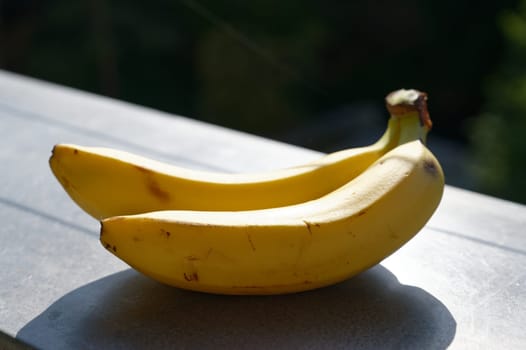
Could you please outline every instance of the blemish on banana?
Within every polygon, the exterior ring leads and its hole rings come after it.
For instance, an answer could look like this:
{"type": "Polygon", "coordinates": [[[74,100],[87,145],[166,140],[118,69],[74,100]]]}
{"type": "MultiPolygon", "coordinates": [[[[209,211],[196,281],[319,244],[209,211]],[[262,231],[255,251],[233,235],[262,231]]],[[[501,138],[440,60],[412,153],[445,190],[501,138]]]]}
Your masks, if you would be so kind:
{"type": "Polygon", "coordinates": [[[112,250],[112,245],[104,241],[102,241],[102,245],[103,244],[105,249],[110,250],[112,250]]]}
{"type": "Polygon", "coordinates": [[[76,155],[79,153],[78,149],[73,149],[73,154],[76,155]]]}
{"type": "Polygon", "coordinates": [[[308,230],[310,235],[312,235],[313,231],[312,233],[312,226],[319,227],[320,227],[320,224],[318,223],[312,223],[306,220],[302,220],[303,222],[306,226],[307,230],[308,230]]]}
{"type": "Polygon", "coordinates": [[[254,251],[255,253],[256,249],[256,248],[249,233],[247,233],[247,238],[250,244],[252,251],[254,251]]]}
{"type": "Polygon", "coordinates": [[[303,220],[304,224],[306,225],[307,229],[308,230],[310,235],[312,235],[312,232],[311,227],[309,222],[305,220],[303,220]]]}
{"type": "Polygon", "coordinates": [[[116,253],[117,251],[117,247],[114,245],[109,244],[108,242],[102,241],[100,242],[105,246],[103,247],[109,251],[112,251],[116,253]]]}
{"type": "Polygon", "coordinates": [[[153,172],[150,170],[141,166],[135,165],[134,167],[138,170],[145,175],[145,181],[147,189],[156,197],[162,202],[168,202],[170,199],[170,193],[162,189],[156,180],[152,176],[153,172]]]}
{"type": "Polygon", "coordinates": [[[189,282],[194,281],[196,282],[200,280],[199,279],[198,272],[195,265],[194,264],[195,261],[201,260],[200,258],[194,255],[188,255],[190,256],[185,256],[183,261],[184,269],[183,276],[185,280],[189,282]]]}
{"type": "Polygon", "coordinates": [[[192,273],[183,273],[183,276],[185,280],[189,282],[194,281],[198,282],[199,281],[199,277],[196,271],[192,273]]]}
{"type": "Polygon", "coordinates": [[[425,159],[423,162],[423,167],[426,173],[427,173],[433,176],[437,176],[438,172],[438,168],[434,160],[430,159],[425,159]]]}
{"type": "Polygon", "coordinates": [[[170,194],[166,191],[162,190],[158,183],[153,179],[149,176],[147,179],[147,186],[150,192],[155,196],[161,201],[164,202],[168,202],[170,199],[170,194]]]}
{"type": "Polygon", "coordinates": [[[393,229],[390,225],[387,225],[387,229],[389,234],[389,237],[394,240],[398,240],[399,238],[399,236],[393,229]]]}
{"type": "Polygon", "coordinates": [[[161,234],[167,238],[168,238],[172,235],[171,234],[170,232],[166,230],[161,228],[160,230],[161,234]]]}
{"type": "Polygon", "coordinates": [[[363,215],[366,214],[367,211],[366,210],[362,210],[356,215],[361,216],[363,215]]]}

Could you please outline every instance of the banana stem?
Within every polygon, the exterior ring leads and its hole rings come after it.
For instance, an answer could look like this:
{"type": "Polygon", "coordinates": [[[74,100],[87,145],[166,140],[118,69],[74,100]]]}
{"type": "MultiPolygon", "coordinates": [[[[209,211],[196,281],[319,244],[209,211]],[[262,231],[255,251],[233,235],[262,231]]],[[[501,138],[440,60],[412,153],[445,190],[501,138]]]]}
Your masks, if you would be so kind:
{"type": "Polygon", "coordinates": [[[432,127],[432,122],[427,107],[427,93],[412,89],[408,90],[404,89],[400,89],[387,95],[386,100],[386,106],[392,118],[397,119],[401,124],[401,132],[399,140],[400,144],[417,139],[420,139],[422,143],[426,143],[427,134],[432,127]],[[415,123],[414,118],[418,118],[420,126],[416,128],[410,124],[415,123]],[[405,128],[402,124],[406,124],[405,128]]]}
{"type": "Polygon", "coordinates": [[[386,100],[386,106],[391,116],[402,117],[408,114],[417,113],[420,120],[421,125],[428,129],[428,132],[432,127],[432,123],[427,106],[427,93],[412,89],[408,90],[404,89],[400,89],[387,95],[386,100]]]}

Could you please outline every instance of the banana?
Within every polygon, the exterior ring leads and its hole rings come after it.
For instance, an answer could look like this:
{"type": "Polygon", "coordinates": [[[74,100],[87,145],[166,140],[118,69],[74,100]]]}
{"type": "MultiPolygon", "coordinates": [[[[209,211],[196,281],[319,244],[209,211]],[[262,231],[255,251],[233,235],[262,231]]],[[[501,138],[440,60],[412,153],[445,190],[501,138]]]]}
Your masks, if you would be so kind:
{"type": "Polygon", "coordinates": [[[174,166],[126,152],[107,148],[84,147],[70,144],[59,144],[54,147],[49,163],[55,176],[72,199],[89,214],[98,219],[119,215],[127,215],[159,210],[252,210],[290,205],[318,198],[336,189],[357,176],[381,156],[398,145],[417,139],[425,140],[431,124],[426,105],[427,94],[414,90],[400,90],[387,95],[386,104],[391,115],[385,133],[378,141],[368,146],[344,150],[327,155],[315,161],[299,166],[256,174],[228,174],[201,172],[174,166]]]}
{"type": "Polygon", "coordinates": [[[135,269],[152,278],[166,284],[190,290],[222,294],[277,294],[298,292],[330,285],[344,280],[376,264],[402,246],[424,226],[439,204],[444,189],[444,176],[439,162],[419,139],[401,145],[386,153],[358,176],[340,188],[320,198],[299,204],[276,208],[245,211],[161,211],[108,218],[101,221],[100,241],[105,248],[135,269]]]}

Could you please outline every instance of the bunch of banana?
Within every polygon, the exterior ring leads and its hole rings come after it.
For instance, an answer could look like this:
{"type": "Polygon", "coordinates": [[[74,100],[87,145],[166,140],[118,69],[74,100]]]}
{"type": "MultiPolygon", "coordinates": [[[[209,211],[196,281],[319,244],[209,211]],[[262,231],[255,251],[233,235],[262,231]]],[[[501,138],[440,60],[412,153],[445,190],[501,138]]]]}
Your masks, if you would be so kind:
{"type": "Polygon", "coordinates": [[[115,150],[87,148],[67,145],[56,146],[51,161],[53,171],[71,197],[90,214],[101,219],[100,241],[108,250],[137,270],[163,283],[191,290],[224,294],[273,294],[297,292],[321,287],[342,281],[378,263],[403,245],[423,227],[439,204],[444,186],[443,172],[436,158],[425,146],[425,137],[432,124],[426,111],[426,94],[413,90],[399,90],[387,96],[387,106],[391,115],[387,130],[380,140],[370,146],[331,154],[317,162],[276,172],[256,175],[231,175],[199,173],[171,166],[115,150]]]}

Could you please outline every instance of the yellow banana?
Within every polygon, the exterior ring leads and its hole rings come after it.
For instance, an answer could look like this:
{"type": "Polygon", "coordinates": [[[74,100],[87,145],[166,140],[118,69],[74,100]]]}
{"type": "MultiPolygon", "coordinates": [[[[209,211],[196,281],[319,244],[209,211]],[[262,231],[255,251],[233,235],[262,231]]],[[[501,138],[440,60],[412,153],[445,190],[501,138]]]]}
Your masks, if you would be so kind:
{"type": "Polygon", "coordinates": [[[114,216],[171,209],[198,210],[251,210],[290,205],[314,199],[333,191],[358,175],[381,156],[398,145],[416,139],[424,140],[431,124],[427,111],[425,94],[414,90],[399,90],[386,97],[387,107],[391,115],[387,129],[382,137],[370,146],[350,149],[336,152],[304,165],[275,171],[255,174],[226,174],[201,172],[174,166],[115,149],[87,147],[65,144],[55,145],[50,161],[51,169],[70,197],[89,214],[98,219],[114,216]]]}
{"type": "Polygon", "coordinates": [[[278,208],[244,211],[162,211],[108,218],[101,221],[100,241],[109,251],[137,270],[163,283],[191,290],[224,294],[271,294],[296,292],[317,288],[342,281],[376,264],[402,246],[422,228],[438,206],[444,187],[444,178],[440,164],[422,142],[417,140],[399,146],[388,152],[354,179],[340,188],[320,198],[300,204],[278,208]]]}

